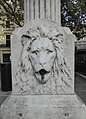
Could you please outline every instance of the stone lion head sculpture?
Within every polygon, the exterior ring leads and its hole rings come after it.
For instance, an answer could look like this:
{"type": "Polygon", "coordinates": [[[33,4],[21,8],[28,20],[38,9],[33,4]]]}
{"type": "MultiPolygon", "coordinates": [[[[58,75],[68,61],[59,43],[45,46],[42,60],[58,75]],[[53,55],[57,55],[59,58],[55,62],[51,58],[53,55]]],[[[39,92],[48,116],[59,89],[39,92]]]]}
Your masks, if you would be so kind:
{"type": "Polygon", "coordinates": [[[72,81],[71,77],[71,73],[67,65],[64,55],[63,43],[64,37],[64,33],[62,27],[58,26],[48,25],[42,24],[30,28],[28,29],[27,30],[21,37],[22,48],[20,57],[19,64],[16,74],[16,82],[15,84],[17,92],[21,93],[30,94],[65,94],[71,92],[71,85],[72,81]]]}

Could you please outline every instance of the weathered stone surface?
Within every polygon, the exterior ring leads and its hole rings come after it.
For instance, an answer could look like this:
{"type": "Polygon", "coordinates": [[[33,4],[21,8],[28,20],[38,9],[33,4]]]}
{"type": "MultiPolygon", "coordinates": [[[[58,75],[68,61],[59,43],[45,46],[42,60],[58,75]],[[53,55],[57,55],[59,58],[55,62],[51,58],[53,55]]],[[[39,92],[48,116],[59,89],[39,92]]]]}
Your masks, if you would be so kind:
{"type": "Polygon", "coordinates": [[[6,101],[1,105],[0,115],[0,119],[53,119],[86,119],[86,108],[84,104],[74,93],[74,79],[73,77],[74,67],[69,68],[70,65],[74,63],[73,59],[71,60],[72,57],[74,57],[74,45],[73,47],[75,37],[72,34],[68,28],[64,28],[58,25],[54,22],[50,20],[45,19],[35,20],[34,22],[34,20],[25,25],[24,27],[19,29],[14,32],[14,34],[12,42],[12,78],[13,88],[12,95],[10,95],[6,101]],[[68,52],[71,51],[72,53],[68,52]]]}
{"type": "Polygon", "coordinates": [[[74,74],[75,70],[74,72],[75,64],[75,60],[74,62],[75,58],[75,54],[74,56],[75,50],[75,40],[76,38],[72,33],[68,27],[63,27],[63,29],[64,29],[66,34],[63,46],[64,46],[64,55],[66,58],[68,62],[69,67],[72,73],[72,77],[74,82],[74,74]]]}
{"type": "MultiPolygon", "coordinates": [[[[66,30],[64,30],[68,28],[64,28],[56,24],[57,23],[50,20],[44,19],[40,19],[42,20],[34,20],[27,24],[21,29],[15,32],[12,42],[12,64],[13,70],[12,68],[13,74],[13,93],[18,94],[64,94],[73,94],[74,92],[74,86],[73,71],[73,67],[71,70],[68,65],[69,62],[69,65],[73,64],[73,60],[71,60],[71,58],[73,55],[73,53],[71,53],[72,55],[70,58],[70,53],[66,53],[68,49],[68,45],[70,41],[67,37],[69,36],[74,38],[70,31],[66,32],[66,30]],[[16,59],[15,57],[16,55],[16,59]],[[44,75],[43,73],[44,71],[44,75]]],[[[71,50],[72,52],[74,47],[70,47],[72,48],[71,50]]],[[[73,45],[73,40],[72,43],[73,45]]]]}
{"type": "Polygon", "coordinates": [[[27,96],[29,95],[23,96],[25,95],[18,95],[20,96],[15,95],[15,96],[12,95],[2,104],[1,109],[1,115],[0,119],[86,119],[86,108],[83,102],[75,95],[31,95],[27,96]]]}
{"type": "Polygon", "coordinates": [[[56,22],[60,25],[61,25],[61,21],[60,6],[60,0],[24,0],[24,23],[26,24],[28,21],[35,20],[42,18],[50,19],[56,22]]]}
{"type": "Polygon", "coordinates": [[[74,93],[74,44],[75,38],[74,36],[68,28],[60,26],[61,22],[60,11],[60,0],[24,0],[25,12],[24,21],[26,25],[23,27],[16,30],[15,31],[13,36],[11,45],[12,47],[11,53],[12,63],[12,89],[13,89],[12,93],[5,101],[1,106],[0,113],[0,119],[86,119],[86,108],[83,102],[74,93]],[[47,19],[42,19],[45,18],[47,19]]]}
{"type": "Polygon", "coordinates": [[[41,19],[39,20],[34,20],[28,23],[22,28],[19,29],[14,32],[14,34],[12,42],[12,77],[13,89],[12,94],[1,106],[1,119],[20,119],[52,119],[86,119],[86,108],[83,102],[75,95],[74,94],[74,80],[73,76],[74,68],[72,65],[71,69],[69,66],[74,63],[74,42],[75,38],[67,27],[64,28],[58,25],[54,22],[50,20],[45,19],[41,19]]]}

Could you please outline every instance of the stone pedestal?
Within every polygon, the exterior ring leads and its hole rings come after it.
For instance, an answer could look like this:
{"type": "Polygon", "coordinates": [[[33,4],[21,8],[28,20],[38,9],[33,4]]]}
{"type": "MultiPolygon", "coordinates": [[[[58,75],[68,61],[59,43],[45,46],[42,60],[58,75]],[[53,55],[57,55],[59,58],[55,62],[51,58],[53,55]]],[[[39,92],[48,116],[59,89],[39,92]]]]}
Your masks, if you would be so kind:
{"type": "MultiPolygon", "coordinates": [[[[74,60],[72,59],[71,61],[71,56],[72,57],[74,52],[73,47],[74,49],[73,43],[75,37],[72,34],[68,28],[63,28],[59,26],[54,22],[50,20],[44,19],[35,20],[27,24],[22,28],[19,29],[15,31],[12,42],[12,73],[13,79],[12,84],[13,82],[13,89],[12,93],[5,101],[1,106],[1,108],[0,119],[86,119],[86,108],[84,104],[80,99],[74,92],[74,87],[73,70],[71,68],[67,67],[67,64],[71,64],[72,61],[73,64],[74,60]],[[38,35],[34,33],[39,33],[40,37],[38,38],[46,38],[46,44],[47,42],[47,37],[51,39],[49,40],[55,39],[56,42],[51,41],[57,49],[57,59],[55,62],[58,60],[57,65],[54,66],[55,70],[53,70],[57,77],[55,80],[54,73],[45,84],[42,84],[38,83],[36,77],[34,77],[34,73],[33,70],[29,71],[31,67],[30,68],[31,64],[29,58],[28,50],[30,44],[28,38],[34,38],[38,35]],[[46,35],[46,37],[41,33],[45,33],[46,29],[49,30],[46,35]],[[70,58],[68,54],[70,53],[69,50],[72,52],[70,58]],[[69,49],[70,45],[70,41],[72,44],[71,49],[69,49]],[[46,28],[43,32],[42,30],[45,28],[46,28]],[[58,51],[58,49],[60,51],[60,55],[58,51]],[[39,27],[41,29],[38,29],[38,25],[39,27]],[[66,62],[65,58],[66,59],[68,60],[66,62]],[[55,71],[59,71],[59,73],[57,72],[55,71]],[[73,39],[72,40],[72,41],[69,40],[73,39]],[[30,74],[27,73],[30,72],[30,74]],[[52,36],[54,37],[49,37],[52,36]],[[64,55],[63,53],[64,50],[64,55]],[[72,71],[72,76],[71,74],[72,71]]],[[[39,45],[40,44],[36,45],[39,46],[39,45]]]]}
{"type": "Polygon", "coordinates": [[[8,97],[2,105],[1,108],[1,115],[0,119],[86,119],[86,108],[83,102],[81,101],[77,95],[29,95],[31,96],[25,95],[27,96],[21,95],[12,95],[8,97]]]}
{"type": "Polygon", "coordinates": [[[25,8],[25,15],[24,20],[26,24],[21,28],[15,30],[12,40],[11,44],[12,50],[11,48],[12,68],[12,93],[5,101],[1,106],[0,115],[0,119],[86,119],[86,108],[84,104],[74,92],[74,42],[75,38],[74,36],[68,28],[61,27],[60,22],[60,1],[58,0],[24,0],[25,8]]]}

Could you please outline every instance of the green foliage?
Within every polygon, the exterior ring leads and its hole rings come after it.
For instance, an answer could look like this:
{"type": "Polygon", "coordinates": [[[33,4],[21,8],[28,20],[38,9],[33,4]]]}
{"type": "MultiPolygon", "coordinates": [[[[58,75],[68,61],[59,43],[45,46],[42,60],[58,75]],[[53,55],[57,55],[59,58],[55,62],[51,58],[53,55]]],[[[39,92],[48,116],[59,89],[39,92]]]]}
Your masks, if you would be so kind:
{"type": "Polygon", "coordinates": [[[0,13],[1,19],[5,20],[6,18],[13,22],[19,26],[22,26],[23,25],[23,21],[24,7],[24,2],[23,4],[24,0],[0,0],[0,6],[1,8],[0,13]]]}
{"type": "Polygon", "coordinates": [[[62,0],[62,14],[61,12],[62,20],[62,24],[63,26],[67,26],[71,29],[78,39],[83,38],[81,37],[86,37],[86,0],[62,0]]]}
{"type": "MultiPolygon", "coordinates": [[[[76,36],[79,39],[86,36],[86,0],[61,0],[61,6],[62,10],[61,15],[62,22],[62,26],[66,26],[69,27],[76,36]]],[[[23,26],[24,16],[23,18],[24,12],[24,0],[0,0],[0,4],[1,8],[0,13],[1,19],[5,20],[7,18],[11,20],[13,22],[19,26],[23,26]],[[9,2],[10,1],[12,2],[9,2]]]]}

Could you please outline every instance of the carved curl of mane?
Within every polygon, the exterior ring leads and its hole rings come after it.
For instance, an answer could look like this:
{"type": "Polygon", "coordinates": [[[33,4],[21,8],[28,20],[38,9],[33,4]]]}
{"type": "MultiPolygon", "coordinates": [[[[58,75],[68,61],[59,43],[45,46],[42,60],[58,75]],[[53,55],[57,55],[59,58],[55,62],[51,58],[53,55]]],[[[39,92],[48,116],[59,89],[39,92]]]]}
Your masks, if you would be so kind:
{"type": "Polygon", "coordinates": [[[36,26],[38,27],[33,27],[29,29],[26,33],[23,34],[21,39],[22,45],[22,50],[21,52],[19,64],[16,75],[16,84],[15,82],[16,91],[17,93],[32,94],[66,94],[71,93],[71,83],[73,83],[71,77],[71,73],[68,67],[67,66],[66,60],[64,56],[63,42],[64,38],[64,33],[61,27],[57,26],[57,27],[53,29],[52,27],[42,26],[36,26]],[[51,75],[51,79],[49,79],[47,83],[42,85],[39,84],[36,80],[34,76],[32,67],[31,63],[29,59],[29,50],[32,42],[40,36],[43,37],[48,37],[52,42],[55,48],[56,52],[56,56],[55,61],[51,75]]]}

